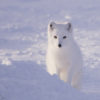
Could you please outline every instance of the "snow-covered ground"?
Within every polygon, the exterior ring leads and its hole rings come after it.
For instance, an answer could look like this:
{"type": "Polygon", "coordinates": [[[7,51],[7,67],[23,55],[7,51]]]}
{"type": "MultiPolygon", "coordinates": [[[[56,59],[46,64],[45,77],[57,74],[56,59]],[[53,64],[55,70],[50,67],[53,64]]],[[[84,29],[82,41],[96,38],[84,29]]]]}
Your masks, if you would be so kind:
{"type": "Polygon", "coordinates": [[[100,28],[99,30],[100,22],[100,15],[99,11],[100,7],[100,1],[98,0],[43,0],[0,0],[0,100],[37,100],[73,100],[100,100],[100,63],[100,28]],[[81,49],[82,50],[84,62],[83,71],[82,87],[81,91],[76,90],[59,80],[58,76],[51,76],[46,72],[45,67],[45,56],[47,45],[47,25],[50,20],[63,21],[70,21],[73,23],[74,33],[75,38],[81,49]]]}

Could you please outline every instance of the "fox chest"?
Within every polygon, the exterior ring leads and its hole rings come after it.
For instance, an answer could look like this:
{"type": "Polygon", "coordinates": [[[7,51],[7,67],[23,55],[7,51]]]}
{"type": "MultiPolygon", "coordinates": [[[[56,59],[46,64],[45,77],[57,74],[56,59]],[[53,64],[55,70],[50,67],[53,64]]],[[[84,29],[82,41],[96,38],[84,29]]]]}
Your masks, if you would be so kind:
{"type": "Polygon", "coordinates": [[[70,61],[71,63],[69,55],[68,56],[67,52],[63,51],[64,52],[58,52],[52,53],[52,60],[53,60],[56,67],[60,68],[65,67],[69,67],[70,65],[70,61]]]}

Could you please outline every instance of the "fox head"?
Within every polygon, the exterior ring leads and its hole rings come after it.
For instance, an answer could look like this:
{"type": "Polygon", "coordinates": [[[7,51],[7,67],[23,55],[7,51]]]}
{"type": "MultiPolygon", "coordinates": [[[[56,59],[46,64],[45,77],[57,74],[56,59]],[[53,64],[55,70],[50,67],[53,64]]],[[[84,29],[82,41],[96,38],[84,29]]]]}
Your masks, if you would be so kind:
{"type": "Polygon", "coordinates": [[[71,38],[72,40],[72,24],[68,22],[67,23],[59,24],[55,22],[50,22],[50,24],[48,26],[48,42],[52,45],[56,47],[61,48],[67,45],[67,44],[70,40],[71,38]]]}

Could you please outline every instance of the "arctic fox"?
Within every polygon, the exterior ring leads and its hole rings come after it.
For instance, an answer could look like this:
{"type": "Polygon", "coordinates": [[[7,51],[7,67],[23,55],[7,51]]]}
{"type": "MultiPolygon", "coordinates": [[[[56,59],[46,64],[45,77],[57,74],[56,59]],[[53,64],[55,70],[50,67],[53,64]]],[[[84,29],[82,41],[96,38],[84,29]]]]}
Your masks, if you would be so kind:
{"type": "Polygon", "coordinates": [[[49,22],[48,29],[48,46],[46,58],[47,67],[47,71],[52,75],[57,74],[62,81],[63,79],[63,81],[68,83],[74,87],[76,88],[80,88],[80,82],[82,71],[82,56],[80,50],[73,37],[72,24],[69,22],[63,23],[51,22],[50,24],[49,22]]]}

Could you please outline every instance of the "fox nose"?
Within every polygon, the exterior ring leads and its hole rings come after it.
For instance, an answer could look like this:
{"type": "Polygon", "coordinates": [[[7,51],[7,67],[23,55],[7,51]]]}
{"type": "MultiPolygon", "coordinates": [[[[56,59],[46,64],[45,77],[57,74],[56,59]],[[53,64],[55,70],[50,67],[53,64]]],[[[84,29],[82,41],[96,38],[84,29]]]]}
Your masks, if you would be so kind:
{"type": "Polygon", "coordinates": [[[58,44],[59,49],[62,45],[60,44],[58,44]]]}

